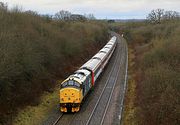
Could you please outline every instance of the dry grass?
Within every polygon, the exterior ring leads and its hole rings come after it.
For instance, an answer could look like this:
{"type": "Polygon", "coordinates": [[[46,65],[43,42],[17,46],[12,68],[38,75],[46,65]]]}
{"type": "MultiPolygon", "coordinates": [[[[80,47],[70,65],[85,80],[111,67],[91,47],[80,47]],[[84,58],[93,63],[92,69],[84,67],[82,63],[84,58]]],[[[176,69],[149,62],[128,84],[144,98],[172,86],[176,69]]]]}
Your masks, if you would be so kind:
{"type": "Polygon", "coordinates": [[[129,59],[129,63],[128,70],[129,68],[128,75],[128,88],[126,92],[125,99],[125,107],[124,112],[125,112],[123,116],[123,120],[122,120],[124,125],[137,125],[135,119],[135,110],[136,112],[135,102],[134,104],[136,97],[136,85],[134,70],[135,70],[134,66],[135,62],[134,63],[135,55],[134,50],[131,48],[129,48],[129,53],[128,51],[129,57],[128,55],[129,59]]]}
{"type": "Polygon", "coordinates": [[[13,121],[13,124],[16,125],[38,125],[42,124],[43,120],[45,120],[45,118],[47,118],[53,107],[54,108],[59,102],[59,97],[58,99],[59,92],[59,88],[57,87],[54,91],[53,93],[44,93],[40,99],[41,101],[39,102],[41,103],[36,106],[28,106],[23,109],[21,109],[18,113],[16,117],[13,121]]]}

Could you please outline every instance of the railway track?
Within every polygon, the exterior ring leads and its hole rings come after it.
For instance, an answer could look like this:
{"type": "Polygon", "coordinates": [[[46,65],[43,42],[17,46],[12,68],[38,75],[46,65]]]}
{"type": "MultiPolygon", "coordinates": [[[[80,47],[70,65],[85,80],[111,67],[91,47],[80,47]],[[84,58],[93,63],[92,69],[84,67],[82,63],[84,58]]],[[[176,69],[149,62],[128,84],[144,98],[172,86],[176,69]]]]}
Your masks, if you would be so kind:
{"type": "Polygon", "coordinates": [[[56,120],[52,125],[71,125],[72,122],[75,116],[75,114],[70,114],[62,113],[56,120]],[[70,121],[69,118],[66,117],[71,117],[70,121]]]}
{"type": "Polygon", "coordinates": [[[57,125],[58,121],[63,117],[63,115],[62,113],[52,125],[57,125]]]}

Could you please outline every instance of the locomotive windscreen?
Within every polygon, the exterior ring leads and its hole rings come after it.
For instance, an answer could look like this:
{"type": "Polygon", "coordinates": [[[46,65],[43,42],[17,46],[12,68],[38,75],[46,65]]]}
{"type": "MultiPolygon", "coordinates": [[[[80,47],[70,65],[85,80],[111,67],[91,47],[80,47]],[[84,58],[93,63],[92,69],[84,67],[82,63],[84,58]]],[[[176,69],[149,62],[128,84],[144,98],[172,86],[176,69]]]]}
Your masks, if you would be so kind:
{"type": "Polygon", "coordinates": [[[77,82],[73,80],[69,80],[61,84],[61,88],[70,87],[80,88],[81,85],[77,82]]]}

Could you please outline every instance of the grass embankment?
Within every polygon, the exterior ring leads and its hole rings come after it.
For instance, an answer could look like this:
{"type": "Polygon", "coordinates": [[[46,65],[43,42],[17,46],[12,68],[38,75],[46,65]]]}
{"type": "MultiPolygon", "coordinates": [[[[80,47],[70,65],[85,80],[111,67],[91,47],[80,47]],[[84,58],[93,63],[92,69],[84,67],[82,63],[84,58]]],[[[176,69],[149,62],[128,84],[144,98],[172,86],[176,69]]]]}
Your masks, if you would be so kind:
{"type": "Polygon", "coordinates": [[[135,76],[134,72],[135,68],[134,69],[135,63],[135,54],[133,49],[131,48],[129,48],[128,52],[129,56],[128,54],[129,61],[128,68],[128,86],[126,92],[125,100],[124,111],[125,109],[123,116],[123,123],[121,124],[129,125],[127,124],[131,125],[135,125],[135,112],[136,108],[134,103],[135,101],[136,96],[135,91],[136,89],[135,76]]]}
{"type": "Polygon", "coordinates": [[[19,109],[26,107],[28,105],[34,106],[38,105],[40,101],[39,97],[41,96],[44,91],[48,92],[52,92],[57,80],[66,77],[99,50],[99,48],[103,46],[107,40],[108,36],[108,30],[106,26],[103,22],[93,21],[88,21],[82,22],[78,21],[72,22],[66,22],[58,20],[54,20],[46,16],[42,16],[37,14],[30,11],[26,12],[21,12],[16,8],[8,11],[6,7],[0,4],[0,71],[0,124],[12,124],[13,118],[19,109]]]}
{"type": "Polygon", "coordinates": [[[126,94],[125,109],[125,114],[122,122],[126,125],[134,124],[132,125],[177,125],[180,123],[179,119],[180,103],[180,85],[179,87],[180,79],[180,35],[180,21],[173,21],[171,22],[164,22],[160,24],[155,25],[146,23],[132,23],[122,24],[126,28],[121,30],[125,35],[131,47],[130,50],[130,55],[129,74],[130,76],[128,86],[128,90],[126,94]],[[135,58],[131,56],[131,54],[135,55],[135,58]],[[130,65],[134,62],[133,66],[130,65]],[[133,62],[131,60],[134,58],[133,62]]]}
{"type": "Polygon", "coordinates": [[[38,105],[34,106],[28,106],[25,108],[20,110],[17,115],[13,121],[13,124],[16,125],[39,125],[43,124],[43,121],[47,119],[49,117],[49,113],[51,113],[54,108],[55,107],[56,107],[59,102],[59,87],[56,87],[54,91],[51,93],[46,92],[42,95],[40,99],[40,103],[38,105]]]}

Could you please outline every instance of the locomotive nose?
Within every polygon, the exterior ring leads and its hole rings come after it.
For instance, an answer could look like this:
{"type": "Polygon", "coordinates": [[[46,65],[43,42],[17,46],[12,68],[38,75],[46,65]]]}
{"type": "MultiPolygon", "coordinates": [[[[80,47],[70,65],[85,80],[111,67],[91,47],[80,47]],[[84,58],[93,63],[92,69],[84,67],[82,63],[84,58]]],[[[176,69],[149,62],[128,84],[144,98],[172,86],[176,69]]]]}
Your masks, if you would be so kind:
{"type": "Polygon", "coordinates": [[[63,88],[65,89],[61,89],[60,92],[60,108],[61,106],[60,110],[63,112],[68,112],[72,111],[70,112],[75,112],[79,111],[80,107],[81,99],[82,98],[80,93],[81,91],[77,89],[73,88],[63,88]]]}
{"type": "Polygon", "coordinates": [[[70,88],[66,88],[62,90],[60,90],[60,103],[78,103],[80,100],[80,91],[78,89],[70,88]]]}
{"type": "Polygon", "coordinates": [[[73,100],[75,96],[74,97],[75,93],[75,92],[71,90],[67,90],[69,91],[65,93],[65,96],[69,102],[70,101],[73,100]]]}

